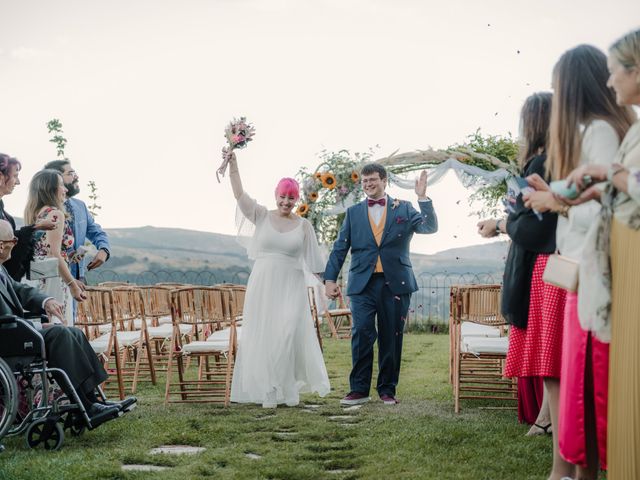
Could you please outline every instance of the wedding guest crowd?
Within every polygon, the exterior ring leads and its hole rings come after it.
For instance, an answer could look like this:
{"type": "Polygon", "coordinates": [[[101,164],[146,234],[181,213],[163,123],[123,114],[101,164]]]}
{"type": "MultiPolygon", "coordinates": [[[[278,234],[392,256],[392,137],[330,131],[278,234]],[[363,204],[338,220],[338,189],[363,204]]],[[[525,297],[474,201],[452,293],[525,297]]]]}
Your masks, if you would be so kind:
{"type": "MultiPolygon", "coordinates": [[[[627,34],[612,45],[608,56],[593,46],[581,45],[565,52],[557,62],[552,73],[553,95],[545,171],[524,170],[529,185],[535,189],[517,198],[516,211],[503,220],[488,220],[477,225],[482,236],[509,232],[512,242],[505,272],[502,312],[512,325],[505,375],[521,377],[529,372],[521,368],[531,358],[547,358],[550,354],[549,345],[559,345],[557,352],[561,360],[557,376],[546,382],[553,427],[553,464],[549,479],[596,479],[600,469],[608,469],[608,479],[640,479],[640,325],[638,321],[640,281],[637,274],[640,268],[640,124],[632,107],[640,105],[640,34],[639,30],[627,34]],[[555,288],[541,282],[544,265],[536,269],[553,250],[574,262],[577,287],[567,286],[563,308],[542,309],[542,330],[534,332],[536,296],[541,288],[555,288]],[[555,246],[542,252],[526,246],[513,229],[519,209],[543,216],[536,226],[534,221],[523,241],[545,238],[547,215],[557,215],[555,246]],[[554,325],[560,326],[549,344],[547,333],[554,325]],[[517,281],[523,291],[513,292],[517,281]],[[552,188],[549,180],[560,181],[552,188]],[[514,304],[515,297],[524,300],[514,304]]],[[[543,296],[544,301],[560,298],[561,294],[543,296]]],[[[525,149],[529,139],[524,136],[525,149]]]]}
{"type": "Polygon", "coordinates": [[[3,197],[12,193],[16,186],[21,184],[19,176],[22,166],[19,160],[0,152],[0,219],[8,221],[14,229],[14,246],[12,256],[3,264],[6,271],[14,280],[30,284],[63,304],[64,323],[72,326],[75,314],[75,303],[85,300],[84,289],[86,271],[100,266],[110,257],[108,236],[95,221],[82,201],[71,198],[79,192],[78,177],[68,160],[58,160],[50,162],[31,179],[24,214],[25,225],[17,229],[15,219],[5,210],[3,197]],[[56,259],[58,267],[57,276],[31,280],[31,267],[49,258],[56,259]],[[85,264],[83,245],[87,238],[99,249],[89,265],[85,264]]]}

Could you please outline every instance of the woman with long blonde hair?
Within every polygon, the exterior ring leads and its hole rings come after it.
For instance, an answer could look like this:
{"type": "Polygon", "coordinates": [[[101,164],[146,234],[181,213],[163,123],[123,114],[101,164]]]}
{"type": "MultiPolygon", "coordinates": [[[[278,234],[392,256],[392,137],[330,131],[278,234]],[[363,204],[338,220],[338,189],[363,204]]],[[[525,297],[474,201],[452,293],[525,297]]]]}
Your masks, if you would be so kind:
{"type": "Polygon", "coordinates": [[[66,191],[61,174],[55,170],[45,169],[35,174],[29,185],[29,193],[24,215],[26,224],[35,223],[39,221],[49,221],[57,225],[52,231],[42,232],[36,236],[34,257],[36,261],[50,257],[57,258],[59,277],[37,280],[37,287],[63,304],[67,326],[73,324],[73,304],[72,297],[78,301],[83,301],[85,297],[83,285],[74,279],[68,267],[67,249],[73,245],[73,233],[65,222],[64,201],[66,197],[66,191]]]}
{"type": "MultiPolygon", "coordinates": [[[[581,189],[585,187],[583,179],[587,175],[597,182],[606,182],[603,194],[594,187],[586,188],[575,203],[579,204],[592,198],[601,198],[602,209],[588,235],[585,248],[590,251],[589,259],[581,265],[580,293],[585,288],[586,295],[579,295],[581,320],[586,319],[597,335],[610,340],[609,398],[608,423],[609,480],[640,478],[640,331],[639,313],[640,307],[640,274],[640,125],[637,121],[628,131],[611,166],[589,165],[579,167],[569,176],[569,180],[581,189]]],[[[640,29],[621,37],[610,47],[608,60],[609,76],[608,84],[615,91],[617,104],[624,106],[640,106],[640,29]]]]}
{"type": "MultiPolygon", "coordinates": [[[[558,419],[557,435],[554,429],[554,464],[550,478],[555,479],[574,475],[581,479],[597,479],[598,467],[606,468],[606,426],[607,406],[608,344],[599,340],[581,326],[577,308],[578,300],[576,292],[568,292],[565,308],[561,375],[560,382],[550,382],[546,384],[549,391],[552,416],[558,419]]],[[[613,92],[607,86],[608,73],[605,54],[593,46],[581,45],[564,53],[556,64],[553,74],[554,101],[552,109],[548,168],[553,179],[563,179],[579,165],[610,165],[622,139],[635,119],[633,111],[629,108],[617,106],[613,92]]],[[[557,248],[562,255],[580,262],[587,232],[601,208],[596,201],[573,207],[555,196],[544,181],[537,175],[530,182],[538,191],[528,196],[525,203],[538,211],[556,211],[559,215],[556,237],[557,248]]]]}

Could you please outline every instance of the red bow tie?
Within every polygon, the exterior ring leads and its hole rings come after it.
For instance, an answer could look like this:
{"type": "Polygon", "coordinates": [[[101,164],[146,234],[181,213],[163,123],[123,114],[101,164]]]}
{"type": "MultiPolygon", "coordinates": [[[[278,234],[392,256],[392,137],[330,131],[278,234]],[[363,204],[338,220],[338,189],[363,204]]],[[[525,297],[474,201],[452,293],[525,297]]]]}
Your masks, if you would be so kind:
{"type": "Polygon", "coordinates": [[[367,203],[369,207],[376,205],[376,204],[384,207],[386,204],[386,198],[382,198],[377,200],[369,199],[368,198],[367,203]]]}

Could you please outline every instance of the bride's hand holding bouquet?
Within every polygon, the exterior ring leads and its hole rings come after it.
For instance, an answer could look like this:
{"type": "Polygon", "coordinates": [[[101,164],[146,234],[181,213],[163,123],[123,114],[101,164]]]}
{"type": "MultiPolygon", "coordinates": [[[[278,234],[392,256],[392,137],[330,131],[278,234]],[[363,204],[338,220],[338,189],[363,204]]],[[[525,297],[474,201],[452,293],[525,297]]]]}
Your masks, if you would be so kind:
{"type": "Polygon", "coordinates": [[[240,117],[240,119],[235,119],[226,126],[224,135],[227,140],[227,146],[223,147],[222,154],[223,162],[216,172],[216,177],[220,183],[220,176],[224,176],[228,165],[231,160],[235,160],[234,150],[244,148],[252,140],[255,133],[255,129],[254,126],[247,122],[245,117],[240,117]]]}

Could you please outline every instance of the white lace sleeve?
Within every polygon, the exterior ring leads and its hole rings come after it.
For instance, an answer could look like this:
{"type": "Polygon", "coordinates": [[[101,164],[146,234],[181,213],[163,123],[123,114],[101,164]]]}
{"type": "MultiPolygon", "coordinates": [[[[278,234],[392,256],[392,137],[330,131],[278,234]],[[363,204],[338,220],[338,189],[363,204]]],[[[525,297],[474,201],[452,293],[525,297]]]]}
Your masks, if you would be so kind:
{"type": "Polygon", "coordinates": [[[326,264],[326,259],[318,243],[315,232],[310,222],[303,218],[304,239],[303,258],[305,264],[309,271],[315,274],[321,274],[324,272],[326,264]]]}
{"type": "Polygon", "coordinates": [[[249,196],[246,192],[243,192],[237,203],[238,208],[243,217],[253,224],[256,225],[267,215],[267,208],[257,203],[257,201],[249,196]]]}
{"type": "Polygon", "coordinates": [[[256,230],[256,226],[260,225],[268,213],[267,208],[259,204],[247,194],[245,191],[238,200],[236,211],[237,242],[245,248],[250,259],[255,259],[256,253],[256,248],[254,240],[254,235],[256,230]]]}

